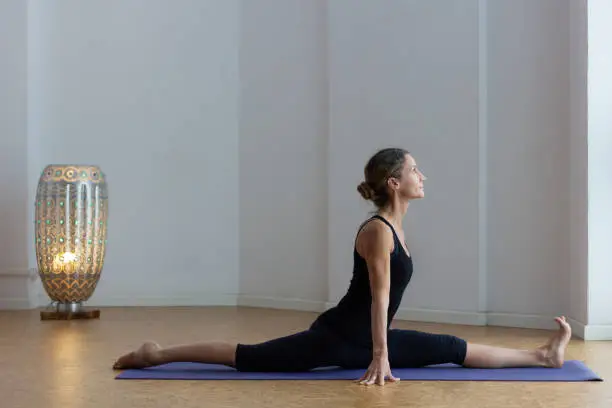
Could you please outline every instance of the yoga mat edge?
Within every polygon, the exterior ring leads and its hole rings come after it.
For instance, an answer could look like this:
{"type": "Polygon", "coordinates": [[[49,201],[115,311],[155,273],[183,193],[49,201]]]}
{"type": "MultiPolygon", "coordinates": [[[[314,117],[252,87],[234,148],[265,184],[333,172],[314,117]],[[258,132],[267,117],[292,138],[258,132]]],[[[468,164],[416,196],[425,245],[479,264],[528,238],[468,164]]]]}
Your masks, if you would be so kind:
{"type": "MultiPolygon", "coordinates": [[[[603,382],[602,378],[594,372],[581,361],[571,360],[565,362],[563,368],[521,368],[483,369],[465,368],[451,364],[445,364],[420,368],[400,368],[392,369],[394,375],[404,381],[500,381],[545,382],[603,382]]],[[[325,380],[356,380],[364,373],[366,369],[340,369],[336,367],[326,367],[304,372],[279,373],[275,372],[240,372],[232,368],[220,365],[196,363],[170,363],[164,365],[142,369],[127,369],[116,375],[115,379],[132,380],[273,380],[300,380],[304,381],[325,380]]]]}

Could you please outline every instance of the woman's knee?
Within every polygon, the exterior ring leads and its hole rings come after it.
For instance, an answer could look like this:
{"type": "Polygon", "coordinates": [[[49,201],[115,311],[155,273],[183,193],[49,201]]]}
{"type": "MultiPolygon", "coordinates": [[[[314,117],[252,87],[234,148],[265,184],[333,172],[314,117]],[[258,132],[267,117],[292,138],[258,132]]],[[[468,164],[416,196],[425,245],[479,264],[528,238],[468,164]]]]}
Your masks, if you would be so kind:
{"type": "Polygon", "coordinates": [[[394,330],[388,335],[390,365],[398,367],[418,367],[437,364],[452,363],[460,365],[464,362],[467,351],[467,342],[463,339],[453,335],[428,333],[409,330],[394,330]]]}
{"type": "Polygon", "coordinates": [[[336,353],[335,345],[332,338],[323,332],[312,330],[308,330],[256,344],[238,344],[236,351],[236,369],[240,371],[264,371],[287,372],[305,371],[325,365],[333,365],[336,353]]]}

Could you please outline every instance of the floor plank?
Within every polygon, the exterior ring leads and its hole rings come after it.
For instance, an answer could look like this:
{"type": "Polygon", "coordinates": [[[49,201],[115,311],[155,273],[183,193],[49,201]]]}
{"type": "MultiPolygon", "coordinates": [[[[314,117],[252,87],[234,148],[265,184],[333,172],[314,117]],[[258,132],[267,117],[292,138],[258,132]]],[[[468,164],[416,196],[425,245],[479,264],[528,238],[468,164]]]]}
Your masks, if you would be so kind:
{"type": "MultiPolygon", "coordinates": [[[[2,407],[10,408],[43,406],[55,408],[126,407],[174,407],[229,407],[238,408],[250,405],[269,408],[284,407],[311,407],[315,404],[326,407],[474,407],[478,404],[487,407],[612,407],[612,342],[587,342],[574,338],[568,347],[567,358],[582,360],[604,378],[604,382],[578,383],[432,382],[405,382],[364,388],[349,381],[275,381],[117,381],[111,366],[116,357],[150,339],[169,345],[198,341],[222,340],[256,342],[298,331],[308,326],[316,314],[308,312],[226,307],[192,308],[179,307],[175,308],[103,308],[100,320],[82,321],[40,321],[38,311],[0,311],[0,358],[2,407]]],[[[510,347],[530,348],[542,344],[551,335],[549,331],[488,327],[478,327],[406,322],[395,322],[396,327],[459,335],[470,341],[510,347]]]]}

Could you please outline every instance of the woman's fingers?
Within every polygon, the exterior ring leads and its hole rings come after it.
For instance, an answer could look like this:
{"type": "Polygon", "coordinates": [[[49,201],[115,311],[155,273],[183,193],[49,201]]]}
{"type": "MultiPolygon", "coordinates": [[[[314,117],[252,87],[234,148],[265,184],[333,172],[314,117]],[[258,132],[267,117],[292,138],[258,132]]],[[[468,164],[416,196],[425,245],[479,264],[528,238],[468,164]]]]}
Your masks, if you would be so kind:
{"type": "Polygon", "coordinates": [[[367,369],[365,372],[356,382],[362,382],[366,381],[367,377],[368,379],[371,373],[371,369],[367,369]]]}
{"type": "Polygon", "coordinates": [[[399,382],[400,378],[396,377],[390,372],[387,373],[387,375],[383,375],[382,371],[372,372],[368,371],[358,380],[354,381],[364,385],[371,385],[376,384],[381,386],[385,385],[385,379],[388,379],[389,382],[399,382]]]}
{"type": "Polygon", "coordinates": [[[375,381],[377,376],[376,372],[371,372],[366,382],[365,381],[365,385],[372,385],[375,381]]]}
{"type": "Polygon", "coordinates": [[[369,368],[364,374],[358,381],[361,384],[365,384],[369,379],[371,374],[371,370],[369,368]]]}
{"type": "MultiPolygon", "coordinates": [[[[384,378],[384,376],[383,376],[381,371],[368,371],[360,380],[360,384],[365,385],[372,385],[376,383],[380,383],[380,379],[384,378]]],[[[384,379],[383,380],[383,385],[384,383],[384,379]]]]}
{"type": "Polygon", "coordinates": [[[360,384],[364,384],[369,379],[370,375],[370,370],[368,369],[360,379],[356,381],[360,383],[360,384]]]}

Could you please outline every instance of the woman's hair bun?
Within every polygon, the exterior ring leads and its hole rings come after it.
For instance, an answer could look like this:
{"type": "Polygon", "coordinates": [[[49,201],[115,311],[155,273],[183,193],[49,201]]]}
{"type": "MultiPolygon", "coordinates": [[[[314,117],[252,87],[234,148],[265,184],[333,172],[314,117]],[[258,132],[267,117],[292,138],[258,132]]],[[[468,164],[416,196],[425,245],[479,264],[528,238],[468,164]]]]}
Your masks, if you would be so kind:
{"type": "Polygon", "coordinates": [[[373,190],[367,182],[363,181],[357,187],[358,192],[360,193],[363,198],[367,200],[371,200],[374,198],[375,194],[374,190],[373,190]]]}

